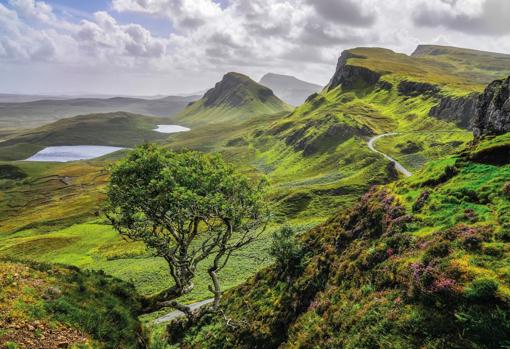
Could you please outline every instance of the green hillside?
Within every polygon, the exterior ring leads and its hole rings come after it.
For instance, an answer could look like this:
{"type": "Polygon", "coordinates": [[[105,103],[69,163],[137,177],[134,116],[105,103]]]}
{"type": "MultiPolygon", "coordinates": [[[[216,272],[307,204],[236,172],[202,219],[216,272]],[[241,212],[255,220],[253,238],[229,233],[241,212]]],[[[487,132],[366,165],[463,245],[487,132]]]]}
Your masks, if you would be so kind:
{"type": "Polygon", "coordinates": [[[98,145],[131,147],[137,144],[167,139],[168,135],[153,131],[157,124],[169,123],[164,119],[123,112],[114,113],[82,115],[64,119],[15,135],[0,143],[0,160],[18,160],[25,159],[47,146],[70,145],[98,145]]]}
{"type": "MultiPolygon", "coordinates": [[[[409,56],[378,48],[358,48],[343,52],[330,85],[293,110],[269,90],[240,74],[230,73],[200,100],[191,104],[171,122],[192,127],[190,132],[169,136],[153,132],[157,119],[125,113],[78,117],[62,121],[21,134],[0,145],[0,154],[6,159],[18,159],[47,145],[93,144],[130,146],[147,141],[156,141],[173,150],[188,148],[221,153],[243,172],[255,177],[265,175],[270,183],[270,197],[274,207],[274,220],[263,238],[232,259],[232,264],[220,278],[226,288],[237,286],[257,271],[271,264],[268,249],[270,234],[284,224],[291,224],[296,231],[305,231],[339,211],[344,212],[302,237],[306,256],[302,269],[283,280],[275,268],[269,268],[232,292],[227,301],[228,312],[240,323],[249,320],[253,325],[243,329],[239,337],[214,319],[207,320],[186,339],[191,347],[221,347],[219,343],[235,343],[250,348],[256,343],[287,343],[288,347],[317,342],[324,346],[362,348],[378,342],[375,336],[391,343],[394,332],[383,333],[384,326],[411,326],[404,321],[415,321],[417,329],[430,313],[422,299],[407,298],[409,263],[420,262],[428,245],[442,239],[441,234],[462,224],[471,226],[496,224],[495,232],[482,242],[479,259],[454,243],[451,256],[462,258],[470,273],[477,268],[486,268],[490,277],[498,279],[507,273],[506,247],[498,236],[505,207],[503,194],[497,191],[507,174],[505,166],[493,166],[470,160],[475,150],[454,156],[472,140],[472,132],[467,130],[478,95],[483,89],[485,80],[473,79],[463,73],[470,68],[468,58],[453,69],[443,61],[457,62],[458,58],[438,57],[431,53],[409,56]],[[399,303],[417,317],[375,327],[375,318],[388,314],[402,314],[387,304],[399,297],[399,303]],[[377,141],[375,148],[397,160],[415,175],[404,180],[389,160],[369,149],[368,142],[373,136],[393,133],[377,141]],[[393,233],[386,220],[410,215],[412,222],[402,218],[402,232],[410,232],[410,243],[390,240],[393,233]],[[382,185],[400,179],[396,184],[373,190],[354,210],[348,211],[372,185],[382,185]],[[432,199],[415,213],[412,208],[422,195],[432,199]],[[485,258],[486,246],[499,245],[503,251],[485,258]],[[391,246],[396,257],[380,259],[391,246]],[[314,313],[316,308],[327,309],[329,317],[319,320],[325,313],[314,313]],[[325,338],[333,335],[340,341],[327,344],[325,338]],[[336,318],[347,318],[350,323],[331,323],[336,318]],[[336,290],[345,290],[350,299],[335,294],[336,290]],[[381,304],[368,302],[367,298],[382,299],[381,304]],[[249,304],[240,299],[239,294],[246,294],[249,304]],[[471,189],[484,193],[474,198],[471,189]]],[[[0,255],[104,270],[108,274],[133,282],[140,293],[151,294],[171,286],[163,260],[154,257],[140,244],[124,242],[104,220],[100,210],[113,156],[100,159],[64,164],[49,164],[6,161],[0,167],[0,255]]],[[[195,290],[180,300],[190,302],[211,297],[205,281],[206,270],[199,270],[195,290]]],[[[395,343],[406,349],[412,341],[428,348],[441,348],[421,333],[395,343]]],[[[505,140],[497,138],[479,145],[485,153],[505,140]]],[[[467,290],[477,277],[469,273],[457,283],[467,290]]],[[[485,79],[499,73],[477,67],[485,79]]],[[[503,281],[498,283],[498,297],[509,286],[503,281]]],[[[440,320],[455,323],[448,309],[440,320]]],[[[499,320],[493,308],[483,308],[499,320]]],[[[480,343],[470,337],[466,343],[480,343]]]]}
{"type": "Polygon", "coordinates": [[[508,159],[495,165],[485,159],[502,158],[508,151],[508,134],[485,140],[459,154],[430,163],[416,175],[389,185],[374,188],[349,210],[341,211],[326,222],[300,237],[300,260],[265,269],[239,287],[229,292],[224,304],[226,310],[219,318],[205,317],[197,327],[187,333],[182,347],[233,348],[310,348],[506,348],[510,343],[510,284],[509,191],[510,165],[508,159]]]}
{"type": "Polygon", "coordinates": [[[222,80],[215,85],[215,87],[206,92],[200,100],[191,103],[181,112],[175,116],[175,120],[188,124],[193,125],[197,124],[202,125],[208,123],[218,123],[232,121],[237,122],[258,116],[272,114],[284,111],[291,111],[292,107],[279,99],[270,89],[257,83],[245,75],[231,72],[225,75],[222,80]]]}
{"type": "Polygon", "coordinates": [[[40,348],[44,349],[69,348],[142,348],[143,334],[141,324],[135,315],[140,306],[133,286],[102,273],[84,272],[73,268],[33,263],[25,263],[0,260],[0,348],[40,348]]]}

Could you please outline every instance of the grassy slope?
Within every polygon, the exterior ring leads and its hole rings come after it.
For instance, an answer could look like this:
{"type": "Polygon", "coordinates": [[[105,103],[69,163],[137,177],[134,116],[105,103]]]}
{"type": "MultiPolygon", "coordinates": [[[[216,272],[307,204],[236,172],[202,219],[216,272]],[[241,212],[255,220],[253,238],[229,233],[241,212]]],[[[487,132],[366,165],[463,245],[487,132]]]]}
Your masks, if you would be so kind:
{"type": "Polygon", "coordinates": [[[508,213],[510,206],[510,163],[496,166],[477,161],[480,151],[506,156],[509,134],[481,142],[476,148],[431,163],[413,177],[370,191],[353,209],[335,216],[322,225],[308,232],[301,239],[306,256],[302,268],[289,266],[295,273],[286,276],[273,267],[258,274],[242,286],[230,292],[225,303],[227,316],[235,328],[225,325],[223,319],[205,318],[201,326],[188,333],[186,347],[201,346],[211,348],[250,348],[258,346],[290,348],[301,347],[346,348],[500,348],[510,346],[510,217],[508,213]]]}
{"type": "Polygon", "coordinates": [[[273,94],[271,90],[255,82],[247,76],[237,73],[228,73],[223,77],[222,81],[218,82],[214,88],[210,90],[199,100],[192,103],[181,112],[175,116],[175,120],[184,124],[194,126],[208,124],[231,122],[237,122],[263,116],[292,110],[292,107],[281,100],[273,94]]]}
{"type": "Polygon", "coordinates": [[[153,131],[157,124],[169,123],[163,119],[122,112],[115,113],[83,115],[61,120],[11,137],[0,144],[0,160],[19,160],[24,159],[47,146],[70,145],[91,145],[124,146],[130,147],[142,143],[167,139],[168,135],[153,131]]]}
{"type": "Polygon", "coordinates": [[[0,260],[0,346],[8,348],[38,348],[51,349],[59,347],[102,348],[135,348],[142,347],[138,340],[141,334],[141,325],[136,316],[136,312],[139,307],[136,293],[131,285],[100,273],[82,272],[71,268],[31,263],[25,263],[0,260]]]}
{"type": "MultiPolygon", "coordinates": [[[[323,92],[291,113],[284,112],[269,115],[251,114],[237,114],[234,120],[222,110],[216,109],[213,114],[196,114],[189,119],[193,129],[190,133],[173,135],[167,144],[171,148],[194,148],[206,151],[219,151],[245,171],[254,175],[266,174],[272,183],[274,200],[280,204],[276,223],[290,221],[293,225],[304,227],[319,222],[336,210],[349,207],[371,185],[388,181],[393,174],[385,159],[368,151],[366,144],[369,135],[397,130],[401,131],[458,130],[455,126],[429,117],[428,111],[437,101],[430,97],[406,97],[398,95],[395,86],[403,79],[440,79],[453,83],[445,88],[445,93],[460,95],[480,89],[479,85],[438,70],[432,75],[428,74],[430,64],[419,70],[420,64],[405,56],[377,49],[361,49],[368,59],[356,59],[349,63],[378,65],[388,73],[382,78],[394,84],[390,91],[373,87],[344,92],[341,88],[323,92]],[[204,127],[194,123],[202,118],[209,121],[204,127]],[[386,69],[382,58],[388,61],[386,69]]],[[[107,178],[99,174],[105,163],[93,161],[70,164],[18,164],[30,174],[29,178],[10,185],[13,193],[1,193],[4,212],[0,218],[1,229],[4,234],[0,243],[0,254],[27,253],[34,259],[71,263],[90,268],[103,268],[114,275],[133,280],[143,292],[152,292],[166,286],[167,274],[163,263],[152,258],[141,248],[121,241],[99,221],[66,227],[74,223],[95,219],[93,213],[100,204],[102,187],[107,178]],[[50,243],[56,238],[56,252],[49,254],[30,249],[30,245],[40,246],[37,240],[46,232],[50,243]],[[37,200],[31,201],[32,197],[45,197],[50,192],[53,200],[36,205],[37,200]],[[60,177],[73,177],[71,186],[60,181],[60,177]],[[59,175],[51,180],[51,185],[44,184],[44,177],[59,175]],[[7,236],[5,232],[17,233],[7,236]],[[114,256],[109,256],[110,247],[114,256]]],[[[457,133],[432,137],[420,136],[422,149],[409,158],[397,146],[405,141],[397,137],[380,140],[381,146],[395,157],[416,169],[430,156],[439,157],[459,149],[463,144],[449,144],[453,142],[464,142],[470,137],[457,133]],[[439,137],[443,146],[433,146],[439,137]]],[[[269,263],[239,256],[237,269],[223,275],[226,286],[236,285],[258,268],[269,263]]],[[[198,278],[197,291],[186,299],[191,300],[208,296],[204,278],[198,278]]],[[[265,259],[264,241],[252,248],[260,258],[265,259]]]]}

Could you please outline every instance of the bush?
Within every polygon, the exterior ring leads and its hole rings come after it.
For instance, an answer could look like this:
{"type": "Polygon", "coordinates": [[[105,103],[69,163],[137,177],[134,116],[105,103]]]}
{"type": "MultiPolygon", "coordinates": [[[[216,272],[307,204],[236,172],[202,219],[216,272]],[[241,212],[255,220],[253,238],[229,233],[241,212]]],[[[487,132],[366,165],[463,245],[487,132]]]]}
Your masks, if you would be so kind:
{"type": "Polygon", "coordinates": [[[276,259],[276,266],[281,273],[289,275],[293,275],[301,269],[303,256],[304,254],[300,243],[296,238],[296,234],[294,230],[287,226],[285,226],[272,234],[272,243],[270,249],[270,255],[276,259]]]}
{"type": "Polygon", "coordinates": [[[499,287],[499,283],[496,280],[487,278],[481,278],[473,281],[470,287],[466,290],[466,295],[469,300],[476,301],[489,301],[494,299],[497,291],[499,287]]]}

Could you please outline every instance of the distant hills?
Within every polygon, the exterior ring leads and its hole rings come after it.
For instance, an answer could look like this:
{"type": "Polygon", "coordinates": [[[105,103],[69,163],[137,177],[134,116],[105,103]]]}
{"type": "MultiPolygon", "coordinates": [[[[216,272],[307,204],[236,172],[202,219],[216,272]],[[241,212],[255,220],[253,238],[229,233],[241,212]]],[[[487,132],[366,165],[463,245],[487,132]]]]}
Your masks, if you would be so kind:
{"type": "Polygon", "coordinates": [[[94,113],[104,113],[122,111],[139,114],[162,117],[169,117],[184,109],[190,102],[199,98],[198,96],[189,96],[185,97],[177,96],[169,96],[164,98],[152,99],[130,98],[126,97],[100,98],[51,99],[47,99],[17,103],[0,103],[0,130],[4,129],[26,129],[43,125],[63,118],[94,113]]]}
{"type": "Polygon", "coordinates": [[[155,132],[156,125],[164,122],[164,119],[124,112],[113,112],[115,113],[93,114],[83,115],[62,119],[17,135],[0,143],[0,160],[18,160],[25,159],[45,147],[50,146],[75,145],[98,145],[131,147],[141,143],[160,140],[168,138],[168,134],[155,132]]]}
{"type": "Polygon", "coordinates": [[[269,73],[262,77],[259,83],[272,89],[274,93],[286,102],[292,105],[297,106],[305,102],[306,98],[312,94],[319,92],[322,88],[322,86],[304,81],[292,76],[269,73]]]}
{"type": "Polygon", "coordinates": [[[175,119],[181,121],[189,123],[215,123],[227,121],[241,121],[257,115],[265,115],[292,110],[292,107],[277,97],[272,90],[257,83],[247,76],[239,73],[231,72],[225,75],[214,87],[206,92],[202,98],[197,101],[193,102],[175,117],[175,119]]]}

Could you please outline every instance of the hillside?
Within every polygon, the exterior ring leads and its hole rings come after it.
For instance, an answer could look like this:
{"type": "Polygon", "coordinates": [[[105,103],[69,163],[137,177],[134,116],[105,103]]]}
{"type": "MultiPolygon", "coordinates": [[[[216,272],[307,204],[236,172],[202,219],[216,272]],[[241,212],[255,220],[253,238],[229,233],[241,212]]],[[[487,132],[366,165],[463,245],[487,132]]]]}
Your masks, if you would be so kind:
{"type": "Polygon", "coordinates": [[[178,96],[169,96],[164,98],[154,99],[128,98],[127,97],[99,98],[52,99],[45,99],[33,101],[16,103],[0,103],[0,131],[4,130],[11,131],[18,129],[27,129],[54,122],[60,119],[71,117],[78,115],[104,113],[116,112],[121,111],[132,113],[161,117],[169,117],[184,109],[189,103],[199,98],[199,96],[180,97],[178,96]]]}
{"type": "MultiPolygon", "coordinates": [[[[255,177],[266,175],[270,182],[270,197],[274,204],[274,222],[262,239],[232,260],[233,266],[225,271],[221,280],[225,288],[236,286],[271,262],[267,249],[270,233],[283,224],[291,224],[297,231],[303,231],[331,216],[332,212],[349,209],[372,186],[397,180],[400,176],[391,162],[368,148],[367,143],[375,134],[398,133],[379,140],[375,146],[399,161],[414,174],[430,161],[439,160],[463,148],[472,139],[471,132],[464,129],[465,113],[449,113],[466,104],[458,101],[472,100],[484,89],[479,84],[442,68],[436,63],[395,53],[389,50],[361,48],[345,51],[329,87],[309,98],[304,104],[292,111],[265,88],[242,76],[229,74],[199,101],[194,103],[176,117],[178,122],[192,127],[190,132],[175,135],[161,142],[171,149],[188,148],[220,152],[242,171],[255,177]],[[258,91],[267,98],[268,106],[264,105],[258,91]]],[[[51,164],[16,162],[3,163],[0,172],[5,174],[0,183],[0,256],[16,255],[39,261],[73,264],[83,268],[98,269],[125,280],[132,280],[140,293],[149,294],[168,288],[168,272],[162,260],[153,257],[143,246],[122,241],[100,216],[104,185],[108,179],[108,167],[112,158],[66,164],[51,164]],[[54,246],[50,250],[40,246],[54,246]]],[[[200,270],[195,291],[181,300],[187,302],[197,301],[209,297],[205,270],[200,270]]]]}
{"type": "Polygon", "coordinates": [[[197,124],[202,125],[211,123],[232,122],[236,122],[243,121],[256,116],[267,115],[273,114],[284,111],[291,111],[291,107],[274,95],[273,91],[257,83],[248,77],[238,73],[228,73],[211,89],[207,91],[201,99],[192,103],[181,112],[175,116],[175,120],[191,124],[197,124]]]}
{"type": "Polygon", "coordinates": [[[32,263],[25,263],[0,260],[0,348],[37,348],[46,349],[79,347],[110,348],[142,348],[143,335],[141,325],[136,316],[136,311],[140,306],[133,286],[100,273],[85,272],[72,268],[32,263]]]}
{"type": "Polygon", "coordinates": [[[259,82],[260,84],[268,87],[274,91],[274,93],[286,102],[292,105],[297,106],[305,102],[306,98],[312,94],[320,92],[322,86],[304,81],[291,76],[271,73],[268,73],[263,76],[259,82]]]}
{"type": "Polygon", "coordinates": [[[15,135],[0,143],[0,160],[18,160],[25,159],[47,146],[72,145],[99,145],[129,147],[142,143],[166,139],[169,135],[153,131],[157,124],[168,122],[164,119],[123,112],[115,112],[115,113],[82,115],[64,119],[15,135]]]}
{"type": "Polygon", "coordinates": [[[306,102],[287,115],[251,119],[235,126],[228,122],[195,129],[185,135],[177,135],[168,143],[171,148],[192,148],[207,151],[221,151],[248,171],[255,173],[262,172],[271,179],[274,198],[280,205],[283,216],[287,219],[304,221],[324,217],[335,208],[348,206],[373,184],[378,184],[395,179],[397,175],[388,161],[381,156],[370,151],[366,145],[370,137],[390,132],[398,134],[378,140],[377,146],[405,165],[412,172],[422,167],[426,162],[456,152],[472,137],[467,129],[475,111],[476,99],[484,87],[477,82],[451,72],[441,64],[379,48],[356,48],[342,53],[336,71],[326,89],[309,97],[306,102]]]}
{"type": "MultiPolygon", "coordinates": [[[[225,312],[219,317],[205,316],[199,325],[187,332],[180,347],[234,348],[294,348],[298,347],[345,348],[504,348],[510,344],[510,279],[509,188],[510,162],[508,156],[510,134],[496,132],[485,126],[474,143],[459,153],[430,163],[421,171],[410,177],[385,186],[374,187],[348,210],[339,212],[326,222],[299,237],[299,254],[295,251],[292,258],[260,272],[241,286],[229,292],[224,302],[225,312]]],[[[510,101],[504,92],[487,93],[488,101],[510,101]]],[[[478,119],[483,126],[492,123],[491,114],[480,109],[478,119]]],[[[504,121],[510,120],[509,111],[496,105],[492,110],[500,112],[504,121]]],[[[178,338],[178,332],[172,332],[170,338],[178,338]]]]}
{"type": "Polygon", "coordinates": [[[506,54],[454,47],[449,46],[427,45],[419,45],[411,56],[425,59],[436,62],[443,65],[448,69],[452,69],[455,73],[469,79],[483,84],[487,84],[493,80],[510,74],[510,55],[506,54]]]}

